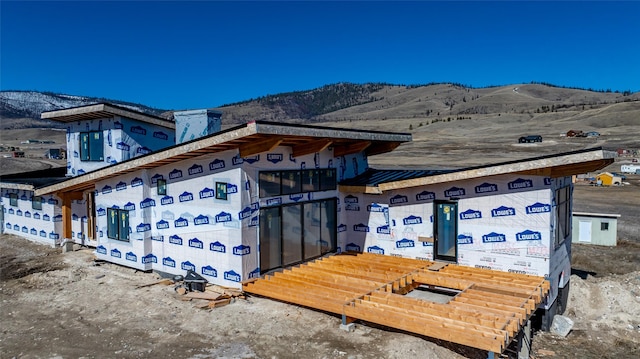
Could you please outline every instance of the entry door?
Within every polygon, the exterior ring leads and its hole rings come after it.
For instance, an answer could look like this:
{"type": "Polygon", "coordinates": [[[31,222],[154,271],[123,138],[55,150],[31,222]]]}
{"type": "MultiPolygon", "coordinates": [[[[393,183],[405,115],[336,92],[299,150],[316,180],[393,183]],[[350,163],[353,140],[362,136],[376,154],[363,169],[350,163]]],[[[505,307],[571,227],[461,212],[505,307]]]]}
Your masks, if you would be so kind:
{"type": "Polygon", "coordinates": [[[266,208],[260,210],[259,226],[260,230],[260,266],[263,272],[282,266],[281,255],[281,230],[280,207],[275,207],[273,208],[266,208]]]}
{"type": "Polygon", "coordinates": [[[457,202],[441,201],[436,201],[435,204],[434,252],[434,259],[451,261],[455,262],[457,257],[457,202]]]}
{"type": "Polygon", "coordinates": [[[87,215],[88,219],[87,224],[87,237],[91,240],[97,241],[96,232],[96,220],[95,197],[95,191],[88,192],[86,206],[87,204],[87,215]]]}
{"type": "Polygon", "coordinates": [[[579,221],[579,242],[591,242],[592,236],[591,232],[592,226],[592,225],[591,221],[579,221]]]}

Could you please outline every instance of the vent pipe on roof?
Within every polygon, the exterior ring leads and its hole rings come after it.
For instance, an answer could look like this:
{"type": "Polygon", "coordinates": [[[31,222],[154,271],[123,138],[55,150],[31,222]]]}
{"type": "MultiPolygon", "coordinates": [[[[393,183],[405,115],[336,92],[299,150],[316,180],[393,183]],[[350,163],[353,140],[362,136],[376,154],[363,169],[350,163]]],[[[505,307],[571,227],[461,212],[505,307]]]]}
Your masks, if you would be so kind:
{"type": "Polygon", "coordinates": [[[221,119],[222,113],[221,111],[206,109],[197,110],[179,111],[174,112],[174,116],[176,127],[176,144],[179,144],[210,135],[219,132],[221,129],[221,119]]]}

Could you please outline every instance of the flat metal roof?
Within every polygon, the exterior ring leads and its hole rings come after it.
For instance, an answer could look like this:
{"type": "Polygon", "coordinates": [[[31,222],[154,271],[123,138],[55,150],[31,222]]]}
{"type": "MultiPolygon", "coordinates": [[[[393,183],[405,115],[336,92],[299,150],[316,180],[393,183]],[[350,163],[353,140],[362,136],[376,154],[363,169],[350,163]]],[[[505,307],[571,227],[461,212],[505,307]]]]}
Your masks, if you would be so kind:
{"type": "Polygon", "coordinates": [[[175,122],[156,116],[107,103],[97,103],[91,105],[81,106],[59,110],[42,112],[41,119],[47,119],[65,123],[86,120],[102,118],[109,118],[115,116],[119,116],[134,119],[143,122],[168,128],[175,129],[175,122]]]}
{"type": "Polygon", "coordinates": [[[40,195],[55,192],[68,192],[92,189],[96,181],[114,177],[141,169],[154,168],[171,163],[212,153],[235,149],[239,150],[241,158],[270,150],[278,146],[291,146],[294,157],[317,152],[332,145],[335,156],[364,151],[368,156],[391,151],[402,143],[411,141],[411,134],[374,131],[364,131],[315,126],[285,124],[262,121],[254,121],[239,126],[142,156],[71,178],[63,182],[37,189],[35,194],[40,195]]]}

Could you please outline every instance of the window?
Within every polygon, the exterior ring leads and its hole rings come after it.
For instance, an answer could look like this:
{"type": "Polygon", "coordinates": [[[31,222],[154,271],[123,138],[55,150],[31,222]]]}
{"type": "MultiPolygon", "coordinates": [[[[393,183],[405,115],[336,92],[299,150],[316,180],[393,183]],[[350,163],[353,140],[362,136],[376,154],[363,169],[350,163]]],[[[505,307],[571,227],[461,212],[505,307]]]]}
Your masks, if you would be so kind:
{"type": "Polygon", "coordinates": [[[608,231],[609,229],[609,222],[601,222],[601,231],[608,231]]]}
{"type": "Polygon", "coordinates": [[[227,183],[223,182],[216,182],[216,187],[215,198],[218,199],[223,200],[227,200],[227,183]]]}
{"type": "Polygon", "coordinates": [[[167,193],[167,184],[165,179],[157,179],[156,186],[157,184],[157,195],[166,195],[167,193]]]}
{"type": "Polygon", "coordinates": [[[129,211],[113,208],[108,208],[107,211],[108,220],[107,233],[107,237],[113,239],[123,241],[129,241],[129,211]]]}
{"type": "Polygon", "coordinates": [[[33,196],[32,199],[32,209],[38,210],[42,210],[42,197],[38,196],[33,196]]]}
{"type": "Polygon", "coordinates": [[[563,242],[566,238],[570,236],[572,223],[571,222],[570,203],[571,205],[571,187],[569,186],[558,189],[555,194],[556,204],[555,212],[556,218],[555,242],[556,246],[563,242]]]}
{"type": "Polygon", "coordinates": [[[306,192],[311,192],[333,190],[337,189],[336,174],[336,170],[332,168],[326,169],[313,169],[297,170],[275,171],[267,171],[259,173],[260,198],[282,195],[294,194],[306,192]]]}
{"type": "Polygon", "coordinates": [[[10,195],[9,193],[10,206],[18,207],[18,197],[16,193],[11,193],[10,195]]]}
{"type": "Polygon", "coordinates": [[[103,139],[103,135],[102,131],[96,131],[92,132],[80,132],[80,161],[104,161],[103,139]]]}

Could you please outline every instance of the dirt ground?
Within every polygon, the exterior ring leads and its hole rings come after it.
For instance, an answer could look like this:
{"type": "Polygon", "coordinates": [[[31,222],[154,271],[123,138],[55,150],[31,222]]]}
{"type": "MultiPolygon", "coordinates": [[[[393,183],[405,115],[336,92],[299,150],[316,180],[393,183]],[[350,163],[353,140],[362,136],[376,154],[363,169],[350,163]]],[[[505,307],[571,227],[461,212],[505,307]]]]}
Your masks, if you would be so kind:
{"type": "MultiPolygon", "coordinates": [[[[355,332],[348,333],[339,329],[340,317],[255,296],[236,300],[229,305],[209,310],[199,309],[194,301],[182,301],[171,285],[158,285],[136,289],[140,285],[157,281],[157,275],[94,260],[92,250],[85,249],[63,254],[59,250],[36,244],[14,236],[3,234],[0,240],[0,358],[262,358],[484,358],[485,352],[365,323],[357,323],[355,332]]],[[[573,330],[565,339],[542,331],[534,334],[532,358],[640,358],[640,238],[636,235],[640,224],[640,180],[632,180],[633,185],[606,189],[589,186],[575,186],[575,211],[611,212],[604,204],[615,201],[626,222],[619,232],[619,246],[609,248],[575,244],[573,248],[574,274],[571,278],[570,298],[566,315],[576,322],[573,330]]],[[[504,356],[514,356],[508,350],[504,356]]]]}

